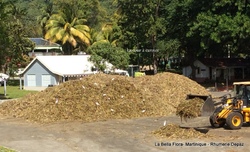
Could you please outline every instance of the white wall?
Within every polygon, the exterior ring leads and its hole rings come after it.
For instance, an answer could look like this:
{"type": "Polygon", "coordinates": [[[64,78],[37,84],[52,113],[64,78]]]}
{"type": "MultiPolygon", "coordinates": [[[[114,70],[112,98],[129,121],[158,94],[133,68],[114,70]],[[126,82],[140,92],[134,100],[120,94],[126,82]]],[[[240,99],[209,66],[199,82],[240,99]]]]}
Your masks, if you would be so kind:
{"type": "Polygon", "coordinates": [[[209,68],[199,61],[197,59],[194,63],[194,65],[199,69],[196,69],[196,78],[209,78],[209,68]]]}
{"type": "Polygon", "coordinates": [[[191,66],[186,66],[188,67],[183,67],[182,72],[184,76],[189,77],[191,76],[192,71],[191,66]]]}
{"type": "MultiPolygon", "coordinates": [[[[200,62],[201,61],[196,60],[194,63],[194,67],[195,65],[198,69],[199,67],[199,71],[197,68],[196,73],[196,78],[209,78],[209,68],[200,62]]],[[[182,70],[183,72],[183,76],[184,75],[188,77],[190,77],[192,73],[192,71],[191,66],[186,66],[188,67],[184,67],[182,70]]]]}

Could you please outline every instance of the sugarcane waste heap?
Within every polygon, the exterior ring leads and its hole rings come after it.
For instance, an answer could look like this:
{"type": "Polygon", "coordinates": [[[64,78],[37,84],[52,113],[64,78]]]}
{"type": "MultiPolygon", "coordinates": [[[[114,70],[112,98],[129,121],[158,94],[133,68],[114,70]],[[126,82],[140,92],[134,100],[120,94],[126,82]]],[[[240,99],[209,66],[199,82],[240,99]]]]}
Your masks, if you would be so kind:
{"type": "Polygon", "coordinates": [[[87,122],[101,121],[111,119],[117,119],[141,117],[156,116],[167,116],[176,113],[176,107],[185,100],[187,94],[194,94],[207,95],[209,94],[206,89],[190,79],[184,76],[177,74],[165,72],[150,76],[146,76],[134,78],[116,75],[97,74],[84,77],[80,80],[71,80],[54,87],[49,87],[43,91],[28,95],[22,98],[6,102],[0,104],[0,115],[22,118],[32,122],[45,123],[68,120],[71,121],[77,120],[87,122]]]}
{"type": "Polygon", "coordinates": [[[201,132],[196,130],[193,128],[183,128],[179,127],[179,125],[170,123],[172,124],[168,124],[165,126],[160,127],[158,130],[152,132],[153,134],[162,138],[175,139],[182,139],[199,138],[208,138],[212,136],[202,133],[201,132]]]}
{"type": "Polygon", "coordinates": [[[178,116],[180,116],[182,122],[183,118],[186,122],[188,118],[189,119],[195,118],[201,115],[201,109],[204,102],[204,100],[200,98],[196,97],[196,98],[185,100],[182,102],[181,101],[177,107],[176,112],[177,117],[178,116]]]}

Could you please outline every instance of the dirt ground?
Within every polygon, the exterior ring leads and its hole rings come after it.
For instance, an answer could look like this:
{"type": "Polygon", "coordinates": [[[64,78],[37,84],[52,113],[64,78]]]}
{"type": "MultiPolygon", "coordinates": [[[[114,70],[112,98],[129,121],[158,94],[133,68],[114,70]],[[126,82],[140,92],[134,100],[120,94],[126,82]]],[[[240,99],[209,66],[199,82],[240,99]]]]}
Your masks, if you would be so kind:
{"type": "Polygon", "coordinates": [[[103,152],[150,152],[177,152],[181,151],[190,152],[203,152],[216,151],[229,152],[248,151],[250,148],[250,126],[245,125],[239,130],[228,130],[223,128],[215,129],[210,127],[208,117],[201,117],[185,122],[181,122],[179,117],[174,116],[168,116],[164,117],[152,117],[132,119],[112,120],[91,123],[75,122],[59,122],[51,124],[35,124],[27,122],[21,119],[17,119],[4,117],[0,117],[0,145],[14,149],[21,152],[103,152]],[[179,124],[183,127],[194,127],[202,132],[212,136],[211,138],[191,139],[182,140],[176,139],[169,139],[155,136],[152,132],[163,126],[164,122],[179,124]]]}

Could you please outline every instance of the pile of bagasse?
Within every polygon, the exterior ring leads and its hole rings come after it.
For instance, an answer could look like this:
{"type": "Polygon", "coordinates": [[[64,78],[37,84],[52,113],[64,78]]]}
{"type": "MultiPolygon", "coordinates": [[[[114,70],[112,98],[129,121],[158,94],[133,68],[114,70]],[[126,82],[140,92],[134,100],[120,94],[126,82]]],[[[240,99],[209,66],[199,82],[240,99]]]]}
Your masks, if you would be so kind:
{"type": "Polygon", "coordinates": [[[90,122],[121,118],[130,118],[154,116],[167,116],[172,114],[176,114],[176,109],[178,105],[186,100],[187,94],[194,94],[207,95],[209,94],[206,89],[197,83],[182,75],[165,72],[150,76],[146,76],[134,78],[116,75],[97,74],[84,77],[80,80],[76,80],[68,81],[57,86],[50,87],[43,91],[28,95],[20,99],[10,101],[0,104],[0,114],[7,116],[11,116],[19,118],[23,118],[29,121],[41,123],[46,123],[64,120],[79,120],[85,122],[90,122]]]}

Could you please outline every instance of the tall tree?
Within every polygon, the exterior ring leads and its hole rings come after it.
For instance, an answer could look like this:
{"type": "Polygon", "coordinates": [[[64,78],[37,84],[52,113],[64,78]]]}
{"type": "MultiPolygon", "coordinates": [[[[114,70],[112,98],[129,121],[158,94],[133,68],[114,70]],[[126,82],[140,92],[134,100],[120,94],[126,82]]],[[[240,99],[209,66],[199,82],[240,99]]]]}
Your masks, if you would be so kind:
{"type": "Polygon", "coordinates": [[[33,43],[25,36],[24,28],[22,24],[19,19],[20,19],[20,15],[22,15],[22,11],[11,1],[4,3],[1,2],[2,6],[0,11],[2,12],[1,18],[2,28],[3,32],[0,38],[0,43],[3,48],[0,51],[0,58],[1,71],[5,73],[9,73],[10,74],[19,67],[25,62],[24,55],[34,47],[33,43]]]}
{"type": "Polygon", "coordinates": [[[71,54],[73,53],[73,49],[82,44],[86,46],[87,48],[90,44],[90,36],[89,31],[90,33],[90,29],[86,24],[85,26],[86,20],[84,19],[79,19],[75,17],[73,20],[67,20],[72,18],[67,17],[67,15],[60,13],[62,14],[53,14],[48,21],[45,27],[46,27],[46,33],[45,38],[49,40],[54,42],[58,42],[62,43],[63,47],[63,50],[65,54],[71,54]]]}
{"type": "Polygon", "coordinates": [[[156,53],[157,55],[156,43],[166,31],[165,25],[165,19],[161,16],[165,9],[161,6],[164,6],[164,0],[141,0],[137,1],[127,0],[117,0],[118,7],[121,12],[120,17],[118,21],[118,25],[121,26],[123,36],[121,39],[124,43],[123,47],[130,49],[152,50],[146,53],[138,52],[144,55],[148,56],[152,59],[152,63],[154,66],[154,73],[157,73],[157,58],[156,53]]]}
{"type": "Polygon", "coordinates": [[[53,2],[55,9],[57,12],[61,12],[66,15],[67,18],[65,19],[69,21],[74,19],[75,18],[83,18],[87,20],[86,24],[90,27],[92,28],[99,29],[101,28],[102,23],[106,21],[106,13],[104,9],[101,6],[99,2],[99,0],[66,0],[68,1],[62,0],[54,0],[53,2]]]}
{"type": "Polygon", "coordinates": [[[115,23],[106,23],[108,24],[104,24],[101,30],[102,31],[92,33],[92,45],[88,48],[87,53],[91,54],[91,56],[90,60],[94,62],[96,67],[100,70],[104,70],[105,68],[105,64],[104,64],[106,61],[112,64],[117,68],[123,68],[121,69],[127,68],[127,66],[129,62],[129,53],[117,45],[117,40],[120,35],[119,34],[119,29],[115,23]]]}
{"type": "Polygon", "coordinates": [[[197,34],[201,40],[201,46],[206,52],[208,54],[212,56],[220,56],[225,57],[232,56],[236,56],[240,53],[245,53],[245,54],[249,52],[250,48],[248,44],[250,40],[249,32],[250,26],[250,17],[248,1],[240,1],[235,0],[231,1],[216,1],[212,7],[206,10],[204,10],[199,13],[188,34],[188,36],[192,37],[197,34]],[[212,50],[222,50],[220,51],[214,51],[212,50]]]}
{"type": "Polygon", "coordinates": [[[119,47],[112,46],[111,43],[110,43],[106,41],[100,41],[92,45],[88,48],[88,52],[90,52],[91,56],[90,60],[94,62],[96,67],[100,70],[104,70],[106,68],[105,66],[105,62],[111,63],[111,64],[117,68],[121,68],[122,69],[127,68],[129,59],[129,55],[126,51],[119,47]]]}
{"type": "Polygon", "coordinates": [[[4,50],[5,50],[6,47],[7,49],[9,42],[8,44],[8,39],[5,39],[8,37],[7,28],[6,24],[5,24],[8,17],[6,16],[8,16],[8,12],[6,12],[7,3],[2,1],[3,0],[0,0],[0,62],[1,70],[3,73],[3,68],[6,61],[6,55],[4,50]]]}
{"type": "Polygon", "coordinates": [[[93,38],[95,38],[95,41],[92,42],[92,44],[102,41],[103,42],[111,43],[110,44],[115,47],[116,45],[117,47],[117,39],[118,39],[120,35],[117,33],[119,33],[119,29],[117,29],[117,25],[114,23],[107,23],[103,25],[100,31],[96,31],[93,35],[93,38]]]}
{"type": "Polygon", "coordinates": [[[81,51],[86,51],[87,47],[91,44],[91,40],[95,39],[90,37],[90,32],[97,31],[100,29],[100,26],[105,19],[105,13],[102,9],[98,0],[67,0],[69,1],[61,0],[53,0],[53,6],[57,12],[56,14],[51,16],[46,25],[46,31],[45,39],[51,39],[52,41],[62,43],[65,54],[70,54],[75,53],[81,51]],[[93,30],[89,31],[91,27],[93,30]]]}

